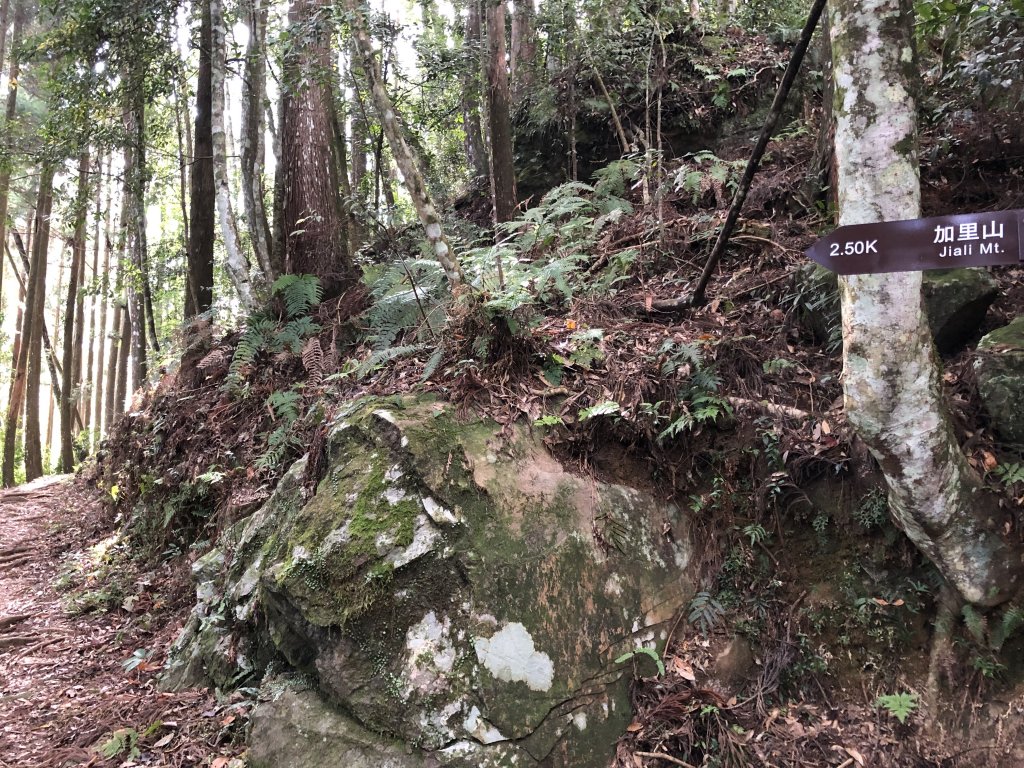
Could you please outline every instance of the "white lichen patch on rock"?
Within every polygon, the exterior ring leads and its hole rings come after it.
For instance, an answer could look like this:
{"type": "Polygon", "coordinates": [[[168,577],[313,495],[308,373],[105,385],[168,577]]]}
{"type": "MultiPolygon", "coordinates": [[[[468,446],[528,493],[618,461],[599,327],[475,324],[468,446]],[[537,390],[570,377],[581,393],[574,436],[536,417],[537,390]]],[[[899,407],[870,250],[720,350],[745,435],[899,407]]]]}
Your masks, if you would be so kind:
{"type": "Polygon", "coordinates": [[[501,741],[505,741],[506,737],[496,728],[481,717],[480,710],[474,704],[468,714],[463,726],[466,732],[482,744],[492,744],[501,741]]]}
{"type": "Polygon", "coordinates": [[[430,610],[420,621],[409,628],[406,634],[407,672],[410,689],[426,693],[432,693],[445,687],[446,677],[452,671],[456,657],[456,651],[451,636],[451,619],[446,616],[439,620],[435,612],[430,610]]]}
{"type": "Polygon", "coordinates": [[[430,496],[426,496],[421,499],[423,508],[434,523],[441,525],[453,526],[464,522],[463,516],[452,511],[442,506],[430,496]]]}
{"type": "Polygon", "coordinates": [[[511,622],[490,638],[477,638],[473,643],[479,661],[496,679],[507,682],[523,681],[531,690],[543,692],[550,690],[553,682],[553,663],[548,655],[536,650],[533,638],[520,622],[511,622]]]}
{"type": "Polygon", "coordinates": [[[425,514],[419,514],[416,519],[412,542],[405,548],[393,550],[386,555],[385,560],[392,564],[395,568],[399,568],[435,550],[440,538],[440,533],[425,514]]]}

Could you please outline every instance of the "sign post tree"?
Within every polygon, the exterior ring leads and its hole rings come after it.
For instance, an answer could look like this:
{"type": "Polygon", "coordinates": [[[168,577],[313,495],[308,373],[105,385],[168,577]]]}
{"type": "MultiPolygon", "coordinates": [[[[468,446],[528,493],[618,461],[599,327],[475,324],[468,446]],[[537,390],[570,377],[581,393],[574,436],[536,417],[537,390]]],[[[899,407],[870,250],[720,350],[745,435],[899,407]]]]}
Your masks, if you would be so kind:
{"type": "MultiPolygon", "coordinates": [[[[1004,537],[995,504],[987,504],[978,479],[959,447],[943,402],[940,374],[921,301],[921,272],[915,270],[876,274],[854,274],[840,279],[844,345],[844,398],[848,419],[879,463],[888,484],[890,506],[899,525],[967,602],[993,606],[1008,599],[1018,589],[1021,555],[1004,537]]],[[[838,242],[838,254],[828,241],[824,258],[875,259],[883,254],[879,223],[913,219],[920,215],[920,188],[917,152],[916,109],[911,86],[914,69],[909,3],[905,0],[832,0],[831,32],[836,98],[836,159],[841,227],[868,227],[838,242]]],[[[983,222],[953,221],[934,225],[927,246],[934,255],[963,265],[970,244],[979,256],[983,230],[961,230],[959,225],[983,222]]],[[[1004,221],[998,248],[1009,248],[1008,221],[1004,221]]],[[[898,258],[913,258],[898,247],[888,251],[898,258]]],[[[1001,254],[986,251],[985,258],[1001,254]]]]}

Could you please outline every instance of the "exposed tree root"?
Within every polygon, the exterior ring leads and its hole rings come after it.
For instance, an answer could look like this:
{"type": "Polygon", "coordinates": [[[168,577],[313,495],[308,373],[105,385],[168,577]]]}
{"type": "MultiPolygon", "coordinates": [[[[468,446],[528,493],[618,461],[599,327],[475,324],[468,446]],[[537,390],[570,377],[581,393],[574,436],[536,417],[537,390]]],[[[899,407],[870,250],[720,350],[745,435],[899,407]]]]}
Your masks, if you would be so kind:
{"type": "Polygon", "coordinates": [[[15,614],[17,615],[12,615],[0,617],[0,631],[6,631],[15,625],[32,617],[30,614],[15,614]]]}
{"type": "Polygon", "coordinates": [[[956,625],[956,620],[964,603],[962,598],[957,591],[947,584],[944,584],[939,595],[928,668],[928,676],[925,688],[923,703],[930,727],[938,725],[937,711],[940,691],[940,677],[943,666],[947,664],[952,653],[953,631],[956,625]]]}

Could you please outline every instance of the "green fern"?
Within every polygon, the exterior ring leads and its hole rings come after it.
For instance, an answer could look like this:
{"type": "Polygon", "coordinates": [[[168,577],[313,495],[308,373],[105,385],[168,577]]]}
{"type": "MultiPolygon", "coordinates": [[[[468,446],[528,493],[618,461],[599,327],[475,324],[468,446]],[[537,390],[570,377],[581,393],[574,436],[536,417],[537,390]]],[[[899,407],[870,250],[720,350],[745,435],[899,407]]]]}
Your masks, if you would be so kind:
{"type": "Polygon", "coordinates": [[[309,314],[314,308],[320,304],[322,297],[322,285],[316,276],[308,274],[288,274],[280,277],[271,285],[271,292],[273,296],[280,298],[285,310],[285,318],[290,319],[309,314]]]}
{"type": "Polygon", "coordinates": [[[998,625],[992,631],[989,640],[989,647],[996,651],[1000,650],[1008,638],[1016,632],[1024,623],[1024,609],[1016,605],[1011,604],[1005,608],[1002,618],[998,625]]]}
{"type": "Polygon", "coordinates": [[[688,621],[699,629],[705,635],[717,625],[724,613],[724,607],[708,591],[700,591],[691,601],[688,607],[688,621]]]}
{"type": "Polygon", "coordinates": [[[897,694],[885,695],[879,696],[876,701],[876,706],[881,706],[898,719],[901,724],[905,723],[907,719],[918,707],[918,698],[916,694],[902,692],[897,694]]]}
{"type": "Polygon", "coordinates": [[[969,604],[965,604],[961,611],[965,626],[972,637],[978,644],[984,644],[987,632],[987,619],[983,616],[974,608],[969,604]]]}
{"type": "Polygon", "coordinates": [[[369,329],[369,342],[374,350],[386,349],[407,333],[413,333],[421,342],[440,330],[446,320],[444,304],[448,294],[443,270],[438,262],[427,259],[414,259],[392,263],[376,274],[368,275],[373,302],[365,316],[369,329]]]}
{"type": "Polygon", "coordinates": [[[290,425],[298,419],[300,414],[301,396],[299,392],[293,389],[282,391],[274,391],[267,399],[267,404],[279,419],[283,420],[285,424],[290,425]]]}
{"type": "Polygon", "coordinates": [[[398,346],[374,351],[356,367],[355,374],[357,378],[361,378],[381,368],[387,363],[400,358],[412,356],[426,348],[425,344],[398,346]]]}

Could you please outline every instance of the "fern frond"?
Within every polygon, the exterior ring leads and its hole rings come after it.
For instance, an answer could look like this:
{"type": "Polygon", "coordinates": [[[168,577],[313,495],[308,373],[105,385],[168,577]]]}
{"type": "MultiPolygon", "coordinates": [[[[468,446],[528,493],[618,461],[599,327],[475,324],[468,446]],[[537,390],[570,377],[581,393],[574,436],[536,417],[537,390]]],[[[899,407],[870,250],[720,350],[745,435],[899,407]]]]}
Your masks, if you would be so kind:
{"type": "Polygon", "coordinates": [[[302,348],[302,355],[303,366],[307,373],[308,378],[311,384],[317,385],[322,381],[325,371],[323,351],[318,337],[314,336],[306,341],[302,348]]]}
{"type": "Polygon", "coordinates": [[[311,310],[320,304],[322,297],[322,287],[320,281],[315,275],[305,274],[290,274],[281,276],[271,286],[272,295],[279,297],[285,307],[286,318],[290,319],[309,314],[311,310]]]}
{"type": "Polygon", "coordinates": [[[963,606],[961,613],[966,627],[974,640],[980,644],[984,643],[987,632],[987,619],[969,604],[963,606]]]}
{"type": "Polygon", "coordinates": [[[382,367],[388,362],[413,355],[423,350],[427,346],[424,344],[400,346],[377,350],[372,353],[355,368],[356,377],[360,378],[382,367]]]}

